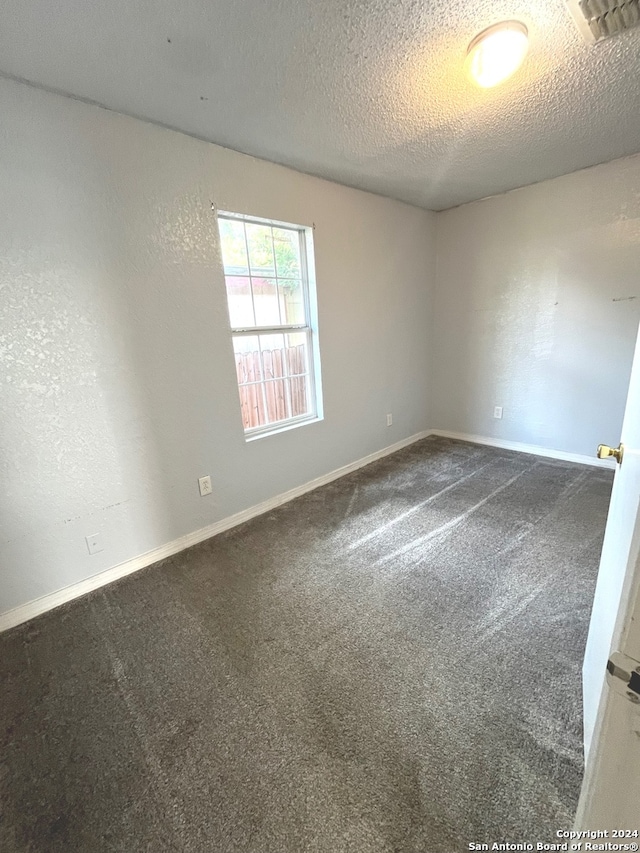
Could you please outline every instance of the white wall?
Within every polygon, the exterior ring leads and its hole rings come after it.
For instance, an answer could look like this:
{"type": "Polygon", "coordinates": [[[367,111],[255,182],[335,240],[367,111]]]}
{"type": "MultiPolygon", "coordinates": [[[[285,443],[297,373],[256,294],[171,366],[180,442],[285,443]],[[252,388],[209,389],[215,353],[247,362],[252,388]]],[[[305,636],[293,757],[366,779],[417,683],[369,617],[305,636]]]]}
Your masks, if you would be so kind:
{"type": "Polygon", "coordinates": [[[640,157],[635,156],[446,211],[438,216],[437,283],[433,314],[433,428],[537,445],[549,449],[592,455],[598,443],[618,443],[640,311],[640,157]],[[503,420],[493,419],[493,406],[504,406],[503,420]]]}
{"type": "Polygon", "coordinates": [[[618,441],[640,305],[640,157],[621,160],[436,215],[278,167],[161,128],[0,79],[0,478],[0,613],[91,576],[304,483],[429,427],[591,455],[598,441],[618,441]],[[325,421],[248,443],[243,438],[213,203],[224,209],[316,226],[315,238],[325,421]],[[214,496],[199,498],[196,479],[207,472],[214,478],[214,496]],[[99,532],[105,551],[90,557],[84,536],[99,532]],[[494,405],[504,406],[503,421],[492,419],[494,405]]]}
{"type": "Polygon", "coordinates": [[[429,427],[427,368],[432,270],[434,266],[435,214],[306,176],[110,112],[4,80],[0,82],[0,396],[3,405],[0,423],[0,612],[60,589],[310,480],[429,427]],[[243,436],[215,220],[210,202],[223,209],[302,224],[314,223],[325,421],[245,444],[243,436]],[[215,495],[200,499],[196,477],[211,473],[215,495]],[[84,536],[100,532],[105,551],[89,557],[84,536]],[[386,412],[394,412],[394,426],[386,428],[386,412]]]}

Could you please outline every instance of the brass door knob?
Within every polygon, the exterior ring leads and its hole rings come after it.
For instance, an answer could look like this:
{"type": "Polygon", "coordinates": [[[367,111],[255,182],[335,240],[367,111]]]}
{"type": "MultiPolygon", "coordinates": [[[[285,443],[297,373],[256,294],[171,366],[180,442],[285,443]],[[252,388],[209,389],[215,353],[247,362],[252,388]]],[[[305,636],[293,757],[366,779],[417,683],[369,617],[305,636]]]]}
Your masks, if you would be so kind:
{"type": "Polygon", "coordinates": [[[623,461],[624,447],[622,443],[617,448],[613,448],[607,445],[603,444],[598,445],[597,452],[597,457],[601,459],[605,459],[610,457],[614,457],[619,465],[623,461]]]}

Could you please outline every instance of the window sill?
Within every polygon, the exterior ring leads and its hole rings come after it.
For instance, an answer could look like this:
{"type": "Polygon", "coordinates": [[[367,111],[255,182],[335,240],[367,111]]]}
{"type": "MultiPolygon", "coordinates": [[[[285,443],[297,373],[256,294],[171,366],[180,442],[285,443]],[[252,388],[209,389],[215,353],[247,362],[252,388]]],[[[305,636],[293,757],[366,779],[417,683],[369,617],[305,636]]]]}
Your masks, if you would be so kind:
{"type": "Polygon", "coordinates": [[[281,425],[274,425],[263,430],[249,433],[245,433],[245,440],[247,443],[288,431],[304,426],[322,421],[323,417],[315,415],[313,417],[307,418],[294,422],[288,422],[281,425]]]}

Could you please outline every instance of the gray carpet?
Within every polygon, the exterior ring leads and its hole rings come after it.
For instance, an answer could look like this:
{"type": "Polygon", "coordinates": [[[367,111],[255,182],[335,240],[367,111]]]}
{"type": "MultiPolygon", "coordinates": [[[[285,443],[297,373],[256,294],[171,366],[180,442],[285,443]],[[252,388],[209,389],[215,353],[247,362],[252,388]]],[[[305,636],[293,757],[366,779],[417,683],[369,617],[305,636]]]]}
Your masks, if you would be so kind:
{"type": "Polygon", "coordinates": [[[475,841],[553,841],[555,828],[570,827],[581,780],[580,667],[612,479],[609,472],[432,437],[170,559],[0,636],[2,762],[0,768],[0,849],[5,853],[96,853],[100,851],[208,853],[452,853],[475,841]]]}

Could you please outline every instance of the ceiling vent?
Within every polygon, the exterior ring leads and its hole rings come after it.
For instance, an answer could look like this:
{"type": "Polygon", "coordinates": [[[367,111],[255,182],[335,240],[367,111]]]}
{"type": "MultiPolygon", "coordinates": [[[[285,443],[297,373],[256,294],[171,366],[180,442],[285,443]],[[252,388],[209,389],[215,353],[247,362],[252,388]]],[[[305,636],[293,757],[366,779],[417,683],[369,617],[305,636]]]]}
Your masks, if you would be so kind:
{"type": "Polygon", "coordinates": [[[633,28],[640,26],[640,0],[566,0],[569,8],[578,26],[586,41],[593,44],[599,42],[633,28]]]}

